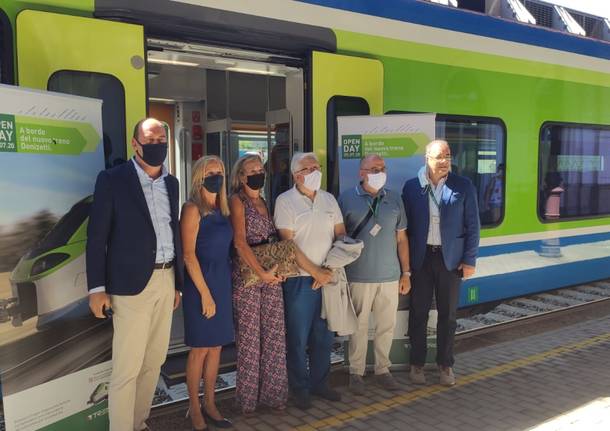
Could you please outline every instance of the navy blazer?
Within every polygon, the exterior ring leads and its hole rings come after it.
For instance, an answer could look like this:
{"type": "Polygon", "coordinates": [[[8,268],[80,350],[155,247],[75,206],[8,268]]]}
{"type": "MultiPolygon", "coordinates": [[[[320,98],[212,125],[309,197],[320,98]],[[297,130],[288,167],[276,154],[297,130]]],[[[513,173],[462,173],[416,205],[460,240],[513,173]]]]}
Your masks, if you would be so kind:
{"type": "MultiPolygon", "coordinates": [[[[468,178],[451,173],[450,172],[443,188],[440,204],[440,225],[442,249],[445,266],[449,270],[455,270],[462,263],[475,266],[480,236],[480,224],[476,190],[468,178]]],[[[406,182],[403,188],[402,196],[407,216],[410,260],[412,270],[417,270],[422,267],[425,256],[430,219],[429,198],[426,188],[422,187],[417,177],[406,182]]]]}
{"type": "MultiPolygon", "coordinates": [[[[150,214],[136,169],[132,162],[127,162],[99,173],[97,178],[87,231],[88,235],[86,253],[88,290],[104,285],[108,294],[121,295],[136,295],[144,289],[151,277],[155,265],[157,247],[155,234],[150,214]]],[[[181,290],[183,282],[183,264],[181,240],[179,228],[179,187],[177,178],[167,174],[165,181],[170,202],[171,223],[175,253],[175,281],[176,289],[181,290]]]]}

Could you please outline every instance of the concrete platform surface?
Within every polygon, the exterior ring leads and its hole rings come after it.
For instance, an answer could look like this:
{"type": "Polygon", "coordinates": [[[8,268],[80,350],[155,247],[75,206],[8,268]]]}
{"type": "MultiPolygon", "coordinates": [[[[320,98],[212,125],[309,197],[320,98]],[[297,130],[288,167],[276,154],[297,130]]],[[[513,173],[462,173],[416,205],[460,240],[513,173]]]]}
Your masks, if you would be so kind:
{"type": "MultiPolygon", "coordinates": [[[[418,387],[409,383],[406,372],[393,373],[401,385],[401,391],[390,393],[378,387],[371,375],[365,379],[368,391],[366,397],[352,395],[347,386],[337,386],[343,396],[343,401],[336,404],[315,398],[313,409],[303,412],[291,405],[282,413],[263,411],[252,417],[241,417],[233,411],[230,399],[220,403],[221,408],[233,421],[235,430],[314,430],[319,429],[372,431],[377,430],[448,431],[497,430],[532,431],[610,431],[610,314],[533,335],[509,340],[469,350],[456,355],[455,371],[457,379],[456,387],[448,388],[438,385],[438,372],[434,369],[426,370],[428,385],[418,387]]],[[[190,421],[184,418],[184,410],[150,419],[149,424],[152,431],[179,430],[191,430],[190,421]]]]}

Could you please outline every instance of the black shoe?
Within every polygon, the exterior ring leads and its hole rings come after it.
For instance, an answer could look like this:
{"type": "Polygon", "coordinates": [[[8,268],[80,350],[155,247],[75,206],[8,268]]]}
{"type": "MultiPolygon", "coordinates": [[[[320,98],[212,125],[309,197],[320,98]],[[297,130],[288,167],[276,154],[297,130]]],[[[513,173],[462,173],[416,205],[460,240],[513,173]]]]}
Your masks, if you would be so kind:
{"type": "Polygon", "coordinates": [[[310,397],[308,393],[304,392],[305,393],[294,394],[294,398],[293,398],[295,406],[299,409],[302,410],[306,410],[312,407],[310,397]]]}
{"type": "Polygon", "coordinates": [[[328,387],[324,387],[317,390],[313,391],[312,390],[312,394],[324,399],[335,402],[341,401],[341,395],[339,392],[328,387]]]}
{"type": "Polygon", "coordinates": [[[232,422],[226,418],[219,419],[219,420],[215,419],[209,415],[206,411],[202,409],[202,411],[203,415],[207,422],[213,425],[217,428],[232,428],[233,426],[232,422]]]}

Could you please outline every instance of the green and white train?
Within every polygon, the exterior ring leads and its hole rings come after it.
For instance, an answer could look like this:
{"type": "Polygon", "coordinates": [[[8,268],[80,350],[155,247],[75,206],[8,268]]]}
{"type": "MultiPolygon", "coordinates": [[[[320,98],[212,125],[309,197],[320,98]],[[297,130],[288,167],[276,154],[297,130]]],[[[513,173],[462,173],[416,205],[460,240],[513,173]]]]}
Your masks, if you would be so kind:
{"type": "MultiPolygon", "coordinates": [[[[341,188],[335,117],[345,115],[379,115],[399,113],[436,113],[437,136],[445,137],[451,145],[455,171],[471,178],[478,190],[482,224],[482,238],[476,276],[464,283],[460,304],[463,308],[517,296],[610,277],[610,43],[415,0],[302,0],[228,1],[217,0],[0,0],[1,82],[103,99],[104,144],[107,167],[128,159],[130,132],[137,120],[151,114],[167,122],[173,137],[167,166],[180,179],[182,199],[188,194],[191,162],[204,154],[219,154],[229,167],[242,152],[258,150],[268,162],[268,195],[272,198],[290,186],[287,160],[295,150],[315,150],[323,163],[327,189],[336,193],[341,188]]],[[[45,257],[31,252],[13,272],[14,291],[27,315],[45,314],[70,305],[60,299],[62,283],[50,285],[44,281],[69,271],[70,262],[83,259],[84,240],[70,236],[60,247],[75,243],[58,266],[49,265],[35,275],[36,260],[45,257]]],[[[416,172],[390,172],[402,181],[414,176],[416,172]]],[[[83,235],[82,225],[71,228],[72,236],[83,235]]],[[[87,296],[84,289],[74,301],[87,296]]]]}

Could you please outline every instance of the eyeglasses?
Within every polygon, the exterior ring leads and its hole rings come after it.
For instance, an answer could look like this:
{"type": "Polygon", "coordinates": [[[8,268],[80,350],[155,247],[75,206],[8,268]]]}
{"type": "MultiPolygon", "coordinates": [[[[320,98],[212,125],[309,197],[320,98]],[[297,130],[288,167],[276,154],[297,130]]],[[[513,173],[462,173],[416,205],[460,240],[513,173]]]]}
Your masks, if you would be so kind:
{"type": "Polygon", "coordinates": [[[385,167],[378,168],[362,169],[363,171],[370,172],[374,174],[383,173],[381,172],[385,173],[386,171],[386,167],[384,166],[385,167]]]}
{"type": "Polygon", "coordinates": [[[452,156],[450,155],[446,155],[448,156],[442,156],[434,157],[428,156],[426,157],[437,162],[445,161],[447,162],[451,162],[452,160],[452,156]]]}
{"type": "Polygon", "coordinates": [[[315,171],[320,171],[320,166],[316,165],[312,165],[314,166],[309,166],[311,167],[301,169],[295,172],[297,174],[307,174],[311,173],[315,171]]]}

